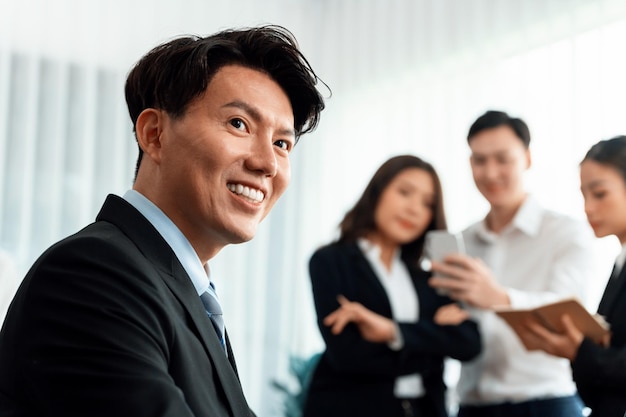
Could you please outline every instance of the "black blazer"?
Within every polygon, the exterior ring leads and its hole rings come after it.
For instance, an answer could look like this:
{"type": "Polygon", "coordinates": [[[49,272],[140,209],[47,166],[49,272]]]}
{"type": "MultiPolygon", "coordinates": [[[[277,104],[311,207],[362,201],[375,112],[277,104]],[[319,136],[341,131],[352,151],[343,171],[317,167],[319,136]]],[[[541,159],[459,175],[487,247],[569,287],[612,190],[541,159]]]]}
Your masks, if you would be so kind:
{"type": "Polygon", "coordinates": [[[415,323],[399,323],[405,347],[398,351],[391,350],[386,344],[366,342],[360,335],[355,324],[348,325],[340,335],[332,335],[329,328],[322,323],[323,318],[338,308],[337,295],[342,294],[350,300],[359,302],[369,309],[386,317],[392,318],[390,302],[378,277],[356,243],[346,244],[332,244],[317,251],[312,257],[309,264],[312,287],[319,327],[326,346],[313,375],[307,396],[304,417],[332,417],[337,416],[384,417],[404,416],[398,406],[399,402],[393,392],[396,377],[414,373],[421,373],[426,391],[426,398],[437,413],[431,417],[447,416],[445,404],[445,386],[443,380],[444,357],[448,356],[461,360],[470,360],[479,354],[481,346],[477,325],[472,321],[467,321],[457,326],[437,326],[432,320],[437,309],[441,306],[453,302],[449,298],[438,295],[427,283],[429,274],[413,266],[407,265],[419,300],[419,321],[415,323]]]}
{"type": "Polygon", "coordinates": [[[253,416],[244,398],[229,345],[229,362],[191,281],[171,249],[156,230],[135,208],[117,196],[109,196],[94,223],[49,248],[34,264],[23,281],[10,307],[0,335],[0,416],[122,417],[253,416]]]}
{"type": "Polygon", "coordinates": [[[584,339],[572,364],[573,375],[581,397],[587,406],[592,409],[592,416],[605,417],[623,417],[626,411],[626,268],[622,268],[621,272],[617,278],[612,278],[607,284],[598,309],[598,313],[603,315],[610,325],[612,335],[609,348],[600,347],[588,339],[584,339]]]}

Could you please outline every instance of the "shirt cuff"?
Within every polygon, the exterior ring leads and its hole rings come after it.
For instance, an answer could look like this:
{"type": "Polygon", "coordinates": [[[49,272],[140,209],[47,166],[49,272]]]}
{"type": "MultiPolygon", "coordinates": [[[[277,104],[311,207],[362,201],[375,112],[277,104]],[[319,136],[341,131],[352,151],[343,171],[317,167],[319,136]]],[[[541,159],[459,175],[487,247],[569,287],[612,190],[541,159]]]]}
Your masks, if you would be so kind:
{"type": "Polygon", "coordinates": [[[388,347],[393,350],[397,351],[401,350],[404,346],[404,341],[399,327],[397,323],[394,323],[395,327],[395,339],[392,341],[387,343],[388,347]]]}

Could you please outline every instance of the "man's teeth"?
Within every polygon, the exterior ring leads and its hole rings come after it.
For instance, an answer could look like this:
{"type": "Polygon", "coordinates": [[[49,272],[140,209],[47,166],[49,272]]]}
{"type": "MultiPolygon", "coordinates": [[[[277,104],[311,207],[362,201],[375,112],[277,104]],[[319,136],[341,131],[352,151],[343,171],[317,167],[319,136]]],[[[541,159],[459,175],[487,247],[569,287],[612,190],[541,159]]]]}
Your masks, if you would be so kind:
{"type": "Polygon", "coordinates": [[[239,195],[246,197],[254,202],[259,202],[263,201],[264,197],[264,193],[262,191],[250,188],[251,187],[244,186],[240,184],[228,184],[227,186],[230,191],[239,195]]]}

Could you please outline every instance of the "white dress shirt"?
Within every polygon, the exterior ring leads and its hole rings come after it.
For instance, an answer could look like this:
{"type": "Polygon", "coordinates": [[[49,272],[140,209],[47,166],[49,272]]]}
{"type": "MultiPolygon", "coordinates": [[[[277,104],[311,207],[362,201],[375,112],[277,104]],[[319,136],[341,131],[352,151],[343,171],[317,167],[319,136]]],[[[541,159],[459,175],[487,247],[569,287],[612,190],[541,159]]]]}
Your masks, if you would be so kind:
{"type": "MultiPolygon", "coordinates": [[[[471,256],[479,257],[490,267],[495,279],[507,289],[512,307],[523,308],[535,306],[569,296],[575,296],[584,301],[586,281],[593,272],[592,244],[593,234],[588,224],[542,208],[532,197],[528,196],[511,223],[498,235],[487,230],[484,220],[469,227],[463,232],[467,253],[471,256]]],[[[462,363],[458,391],[461,404],[492,404],[571,395],[575,392],[569,361],[538,351],[527,351],[511,328],[490,310],[472,309],[472,314],[479,324],[483,342],[483,352],[474,361],[462,363]]]]}
{"type": "MultiPolygon", "coordinates": [[[[400,250],[396,251],[392,260],[391,269],[387,269],[380,259],[380,248],[365,239],[358,239],[358,245],[371,265],[387,294],[391,307],[394,322],[417,322],[419,318],[419,300],[408,270],[400,258],[400,250]]],[[[394,395],[399,398],[414,398],[423,396],[425,392],[421,375],[414,374],[397,377],[394,386],[394,395]]]]}

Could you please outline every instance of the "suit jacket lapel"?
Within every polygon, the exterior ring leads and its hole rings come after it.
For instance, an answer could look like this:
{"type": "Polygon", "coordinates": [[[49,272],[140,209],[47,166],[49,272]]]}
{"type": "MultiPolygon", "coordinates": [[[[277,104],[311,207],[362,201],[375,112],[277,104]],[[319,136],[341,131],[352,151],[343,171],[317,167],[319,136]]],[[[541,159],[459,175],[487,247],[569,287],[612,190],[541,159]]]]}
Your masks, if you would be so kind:
{"type": "Polygon", "coordinates": [[[130,239],[134,241],[142,252],[159,271],[164,282],[181,304],[188,312],[196,328],[197,333],[205,346],[207,354],[210,358],[222,384],[224,391],[229,399],[230,405],[242,409],[234,410],[234,415],[248,415],[249,409],[245,401],[234,363],[234,356],[228,342],[229,359],[224,355],[222,346],[190,278],[168,244],[148,220],[144,217],[131,205],[123,199],[114,195],[109,195],[96,219],[106,221],[119,227],[130,239]]]}
{"type": "MultiPolygon", "coordinates": [[[[359,269],[361,278],[366,281],[367,285],[374,287],[381,295],[380,299],[381,305],[385,310],[390,318],[392,315],[392,308],[386,291],[372,266],[358,246],[355,242],[351,247],[350,255],[354,263],[359,269]]],[[[414,266],[407,265],[403,260],[402,262],[407,268],[411,280],[416,290],[419,301],[419,309],[418,314],[421,315],[426,306],[431,304],[438,298],[434,297],[424,297],[424,299],[419,298],[420,295],[429,291],[434,291],[429,289],[427,278],[429,278],[430,274],[414,266]]]]}
{"type": "MultiPolygon", "coordinates": [[[[229,399],[231,407],[239,406],[244,407],[239,412],[249,413],[247,403],[241,403],[244,397],[239,379],[236,370],[234,359],[234,355],[227,336],[227,343],[228,359],[224,352],[222,346],[211,322],[207,315],[203,305],[194,287],[181,265],[177,275],[170,275],[171,279],[164,279],[165,282],[184,307],[188,312],[195,326],[200,338],[205,346],[207,355],[210,357],[226,395],[229,399]],[[180,276],[186,278],[181,282],[180,276]]],[[[236,410],[233,410],[235,415],[239,415],[236,410]]]]}
{"type": "Polygon", "coordinates": [[[615,276],[612,275],[607,284],[598,308],[598,313],[608,319],[613,309],[615,301],[620,293],[626,289],[624,283],[626,280],[626,268],[622,267],[620,273],[615,276]]]}
{"type": "Polygon", "coordinates": [[[234,371],[238,378],[238,372],[235,360],[233,351],[231,346],[227,329],[224,330],[225,336],[225,340],[226,348],[228,356],[228,359],[234,371]]]}
{"type": "Polygon", "coordinates": [[[386,312],[388,317],[392,317],[392,308],[386,291],[372,266],[356,243],[352,243],[350,250],[350,256],[352,257],[354,264],[359,272],[358,277],[365,281],[364,284],[374,288],[381,295],[379,299],[381,306],[386,312]]]}

